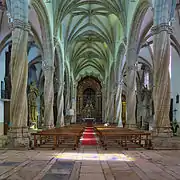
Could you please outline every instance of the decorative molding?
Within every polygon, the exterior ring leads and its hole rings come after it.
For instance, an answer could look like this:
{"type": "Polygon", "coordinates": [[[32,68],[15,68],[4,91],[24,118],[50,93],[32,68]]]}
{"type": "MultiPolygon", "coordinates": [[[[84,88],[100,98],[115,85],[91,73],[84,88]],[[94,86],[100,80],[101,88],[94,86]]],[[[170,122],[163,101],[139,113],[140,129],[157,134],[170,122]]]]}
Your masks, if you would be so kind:
{"type": "Polygon", "coordinates": [[[9,25],[10,29],[14,30],[16,28],[22,29],[22,30],[30,32],[31,28],[30,24],[18,19],[14,19],[13,22],[9,23],[9,25]]]}
{"type": "Polygon", "coordinates": [[[173,32],[172,28],[169,24],[165,23],[162,23],[162,24],[155,26],[154,25],[151,29],[153,35],[158,34],[163,31],[167,31],[168,34],[172,34],[173,32]]]}

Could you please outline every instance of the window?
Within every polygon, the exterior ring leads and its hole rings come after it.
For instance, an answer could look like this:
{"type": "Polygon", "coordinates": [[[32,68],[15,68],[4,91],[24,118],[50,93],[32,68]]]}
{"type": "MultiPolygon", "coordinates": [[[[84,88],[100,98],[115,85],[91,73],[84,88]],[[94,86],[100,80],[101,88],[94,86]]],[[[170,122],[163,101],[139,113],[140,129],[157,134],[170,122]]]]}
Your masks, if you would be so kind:
{"type": "Polygon", "coordinates": [[[145,72],[144,77],[144,86],[148,88],[149,90],[149,72],[145,72]]]}

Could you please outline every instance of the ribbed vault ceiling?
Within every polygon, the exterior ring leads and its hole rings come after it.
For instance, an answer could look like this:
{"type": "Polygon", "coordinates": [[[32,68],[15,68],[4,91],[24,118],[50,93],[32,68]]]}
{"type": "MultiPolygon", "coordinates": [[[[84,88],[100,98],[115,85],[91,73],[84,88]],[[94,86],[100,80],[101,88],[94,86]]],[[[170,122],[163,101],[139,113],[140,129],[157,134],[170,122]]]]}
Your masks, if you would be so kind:
{"type": "Polygon", "coordinates": [[[58,0],[54,2],[55,12],[55,24],[56,30],[60,36],[61,41],[63,45],[66,61],[68,61],[73,72],[76,78],[81,72],[86,72],[86,70],[90,70],[98,72],[102,77],[106,76],[109,68],[114,60],[116,61],[117,52],[124,35],[126,24],[126,6],[127,0],[58,0]]]}

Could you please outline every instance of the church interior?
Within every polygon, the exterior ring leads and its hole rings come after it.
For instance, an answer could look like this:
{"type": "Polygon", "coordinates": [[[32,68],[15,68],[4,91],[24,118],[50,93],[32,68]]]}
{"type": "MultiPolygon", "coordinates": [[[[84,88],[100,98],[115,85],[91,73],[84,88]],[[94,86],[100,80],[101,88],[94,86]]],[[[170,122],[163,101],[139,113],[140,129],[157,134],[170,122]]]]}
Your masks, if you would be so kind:
{"type": "Polygon", "coordinates": [[[178,64],[180,65],[180,0],[0,0],[0,135],[0,179],[15,180],[88,180],[92,179],[97,180],[173,180],[180,179],[180,86],[178,64]]]}

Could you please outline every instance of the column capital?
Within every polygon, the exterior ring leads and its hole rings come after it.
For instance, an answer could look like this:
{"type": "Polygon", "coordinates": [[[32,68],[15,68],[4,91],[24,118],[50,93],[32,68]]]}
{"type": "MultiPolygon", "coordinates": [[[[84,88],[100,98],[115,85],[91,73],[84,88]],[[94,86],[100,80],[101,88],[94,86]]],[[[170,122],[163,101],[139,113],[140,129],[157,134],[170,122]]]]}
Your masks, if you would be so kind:
{"type": "Polygon", "coordinates": [[[151,31],[153,35],[158,34],[163,31],[166,31],[168,34],[172,34],[173,33],[172,26],[168,25],[170,24],[165,23],[161,23],[161,24],[154,26],[151,28],[151,31]]]}
{"type": "Polygon", "coordinates": [[[22,30],[30,32],[31,28],[30,24],[21,20],[17,19],[14,19],[13,22],[9,23],[10,30],[11,28],[12,30],[12,31],[17,28],[22,29],[22,30]]]}

